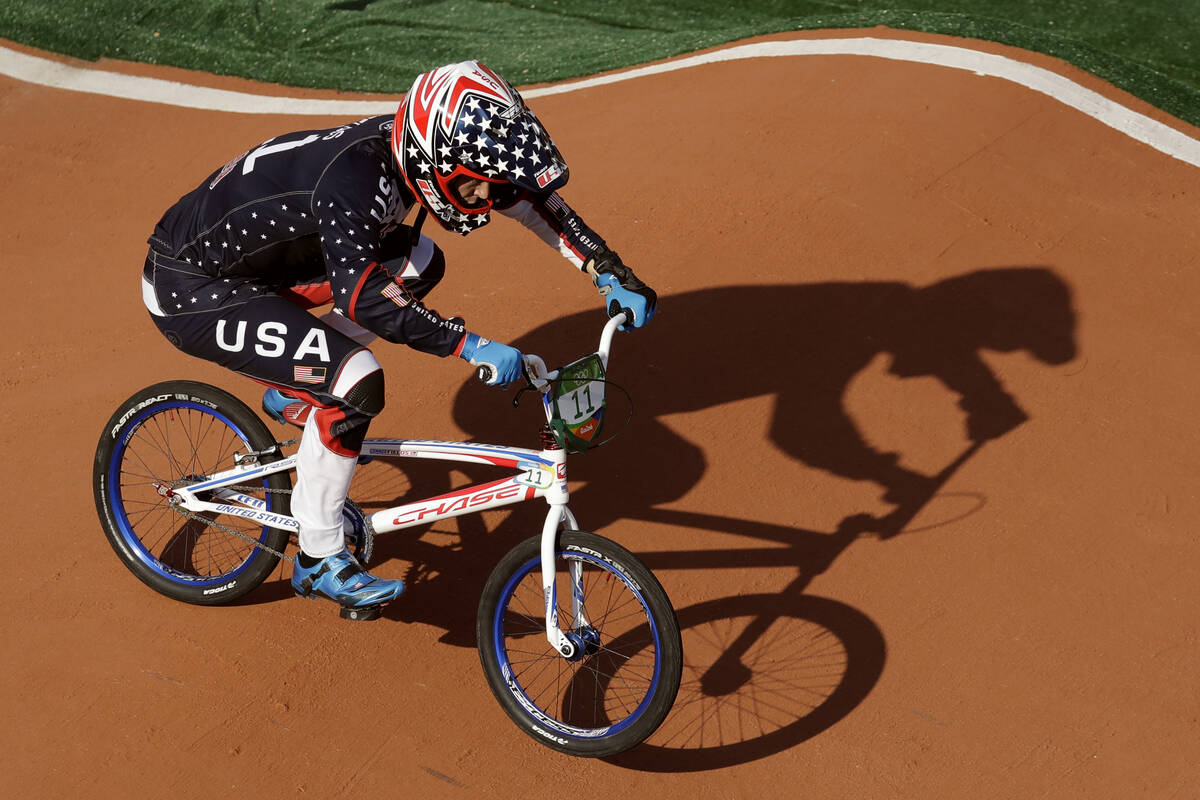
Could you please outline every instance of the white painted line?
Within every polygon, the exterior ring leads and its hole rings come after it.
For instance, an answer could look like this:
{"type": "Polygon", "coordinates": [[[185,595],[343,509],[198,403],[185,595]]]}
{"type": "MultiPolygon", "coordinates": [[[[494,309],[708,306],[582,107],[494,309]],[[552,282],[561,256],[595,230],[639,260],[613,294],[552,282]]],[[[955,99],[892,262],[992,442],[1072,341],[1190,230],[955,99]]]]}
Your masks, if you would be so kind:
{"type": "Polygon", "coordinates": [[[256,114],[361,116],[394,112],[397,102],[373,103],[266,96],[195,86],[172,81],[76,67],[0,47],[0,73],[26,82],[55,88],[210,111],[256,114]]]}
{"type": "MultiPolygon", "coordinates": [[[[1007,80],[1055,99],[1140,142],[1181,161],[1200,167],[1200,141],[1124,106],[1051,71],[999,55],[949,45],[866,37],[765,42],[742,45],[614,74],[522,91],[527,98],[560,94],[702,65],[740,59],[818,55],[853,55],[929,64],[1007,80]]],[[[265,96],[194,86],[176,82],[75,67],[0,47],[0,73],[23,81],[63,89],[206,110],[256,114],[359,116],[393,113],[398,101],[344,101],[265,96]]]]}
{"type": "Polygon", "coordinates": [[[526,97],[551,95],[711,63],[749,58],[813,55],[855,55],[928,64],[971,72],[977,75],[1004,79],[1048,96],[1095,119],[1130,137],[1172,157],[1200,168],[1200,141],[1124,106],[1049,70],[1002,56],[955,46],[900,40],[865,38],[799,40],[755,43],[685,58],[670,62],[522,93],[526,97]]]}

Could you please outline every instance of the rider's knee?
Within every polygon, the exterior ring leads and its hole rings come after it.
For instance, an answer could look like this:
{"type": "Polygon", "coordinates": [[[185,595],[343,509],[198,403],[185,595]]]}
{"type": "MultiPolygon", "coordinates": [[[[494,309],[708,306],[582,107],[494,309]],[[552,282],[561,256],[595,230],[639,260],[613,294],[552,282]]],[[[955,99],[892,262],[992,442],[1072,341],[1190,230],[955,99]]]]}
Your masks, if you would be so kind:
{"type": "Polygon", "coordinates": [[[364,349],[356,352],[343,364],[331,391],[335,403],[319,410],[315,416],[322,440],[327,448],[343,456],[354,456],[360,451],[371,420],[383,410],[385,396],[383,371],[371,352],[364,349]]]}
{"type": "Polygon", "coordinates": [[[368,417],[375,417],[383,410],[385,403],[385,393],[384,374],[381,369],[370,373],[364,377],[350,389],[345,399],[347,403],[368,417]]]}
{"type": "Polygon", "coordinates": [[[385,403],[385,387],[383,370],[371,352],[364,349],[357,352],[348,359],[333,387],[333,394],[343,400],[345,405],[355,412],[369,418],[375,417],[383,410],[385,403]]]}

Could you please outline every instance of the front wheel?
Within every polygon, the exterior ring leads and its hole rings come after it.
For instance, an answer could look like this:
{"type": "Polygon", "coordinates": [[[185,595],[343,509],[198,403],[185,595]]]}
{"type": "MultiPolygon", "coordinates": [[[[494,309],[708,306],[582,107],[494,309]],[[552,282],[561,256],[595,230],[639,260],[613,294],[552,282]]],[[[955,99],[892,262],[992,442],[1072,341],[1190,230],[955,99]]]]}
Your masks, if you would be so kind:
{"type": "Polygon", "coordinates": [[[678,691],[682,668],[682,645],[676,617],[665,591],[651,572],[627,549],[590,532],[560,532],[555,552],[557,621],[576,646],[577,653],[568,659],[554,650],[545,637],[545,597],[541,574],[540,537],[532,537],[509,552],[494,569],[485,586],[477,618],[478,646],[484,673],[493,692],[508,715],[532,738],[554,749],[576,756],[598,757],[615,755],[641,743],[659,727],[669,712],[678,691]]]}

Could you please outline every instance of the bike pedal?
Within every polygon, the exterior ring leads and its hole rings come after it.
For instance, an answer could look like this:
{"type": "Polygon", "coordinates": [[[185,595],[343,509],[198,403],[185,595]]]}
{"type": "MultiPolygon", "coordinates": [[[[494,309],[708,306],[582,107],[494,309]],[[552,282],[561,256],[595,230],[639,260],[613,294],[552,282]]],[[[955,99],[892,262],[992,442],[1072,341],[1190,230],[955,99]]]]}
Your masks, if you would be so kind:
{"type": "Polygon", "coordinates": [[[357,621],[367,621],[376,619],[380,617],[383,605],[369,605],[371,606],[357,607],[342,606],[340,610],[340,618],[357,621]]]}

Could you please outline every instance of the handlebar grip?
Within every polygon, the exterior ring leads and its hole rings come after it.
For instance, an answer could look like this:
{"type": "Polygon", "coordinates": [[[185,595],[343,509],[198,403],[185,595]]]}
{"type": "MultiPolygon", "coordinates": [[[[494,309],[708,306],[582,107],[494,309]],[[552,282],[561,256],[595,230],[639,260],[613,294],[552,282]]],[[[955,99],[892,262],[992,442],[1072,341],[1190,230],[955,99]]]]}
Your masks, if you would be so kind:
{"type": "Polygon", "coordinates": [[[495,370],[489,365],[485,364],[479,366],[476,371],[476,376],[479,381],[486,384],[491,382],[495,376],[495,370]]]}

